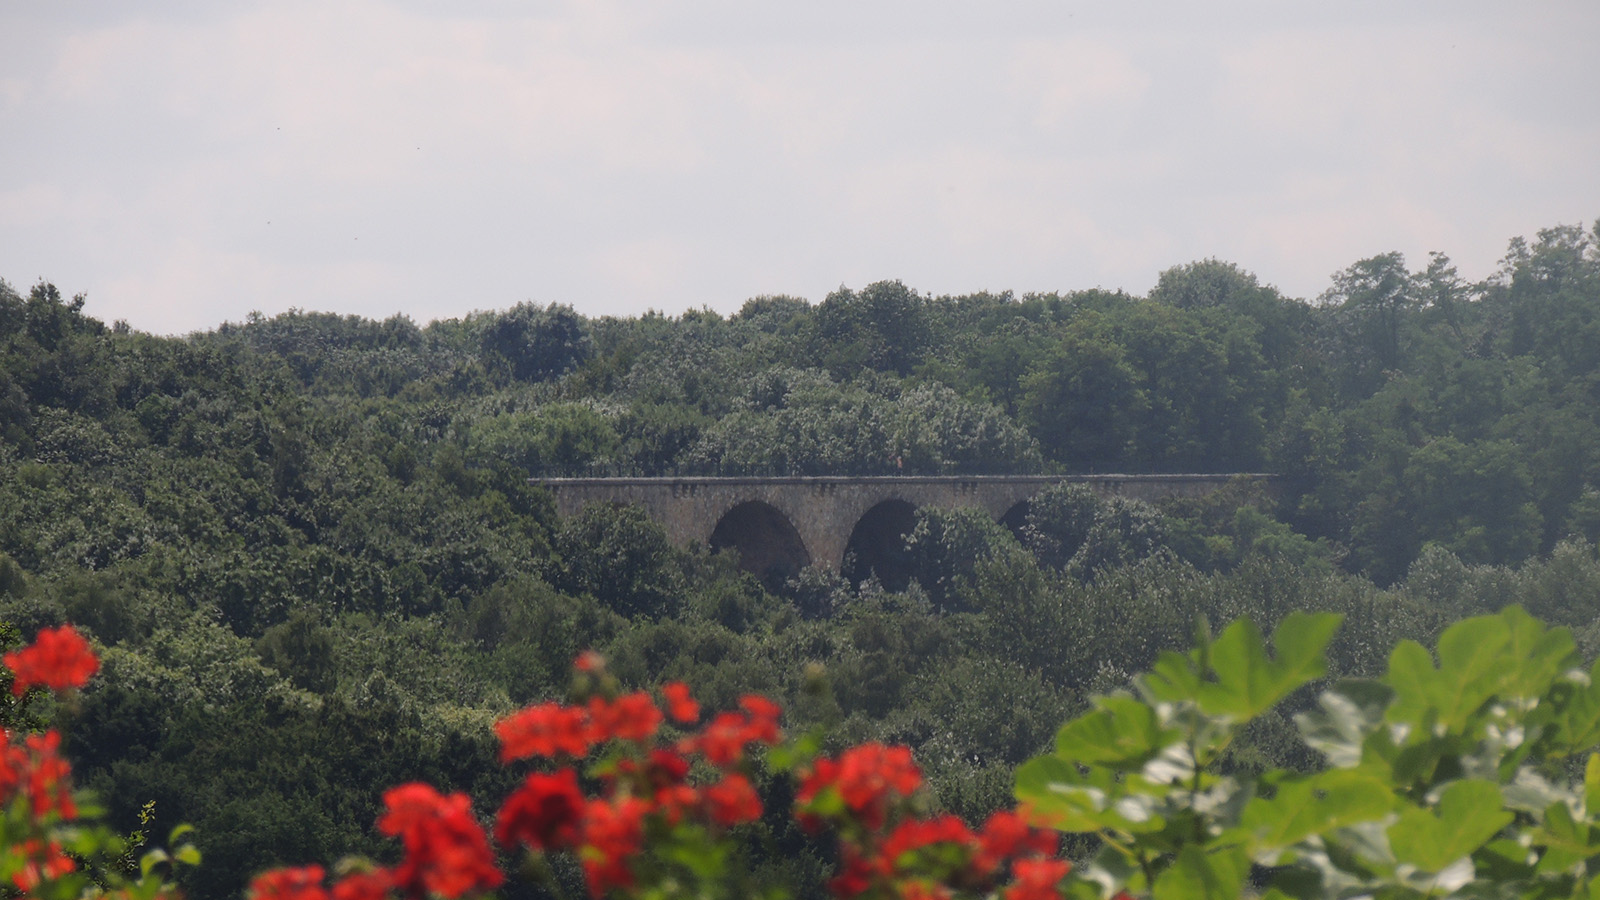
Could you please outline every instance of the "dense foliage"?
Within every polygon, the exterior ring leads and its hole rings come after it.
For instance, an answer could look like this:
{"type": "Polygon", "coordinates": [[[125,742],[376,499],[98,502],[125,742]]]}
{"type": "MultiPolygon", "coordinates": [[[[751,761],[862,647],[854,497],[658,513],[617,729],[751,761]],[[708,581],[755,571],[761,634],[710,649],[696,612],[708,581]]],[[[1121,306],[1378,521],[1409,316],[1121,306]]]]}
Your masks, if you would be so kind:
{"type": "MultiPolygon", "coordinates": [[[[627,686],[682,680],[717,708],[755,690],[782,701],[798,727],[834,722],[839,741],[911,745],[941,804],[974,822],[1008,801],[1013,767],[1038,751],[1089,692],[1117,687],[1189,638],[1195,616],[1271,625],[1291,610],[1332,610],[1348,617],[1328,662],[1334,674],[1375,674],[1398,639],[1429,640],[1454,619],[1515,603],[1573,629],[1583,654],[1598,650],[1600,475],[1600,235],[1564,225],[1515,242],[1494,278],[1466,284],[1442,255],[1415,272],[1395,253],[1350,265],[1314,303],[1284,297],[1234,265],[1210,260],[1168,270],[1147,298],[1107,292],[927,297],[892,281],[834,293],[817,305],[786,296],[753,298],[735,315],[587,319],[564,307],[521,307],[428,324],[294,312],[173,339],[98,322],[47,283],[22,293],[0,285],[0,615],[26,631],[73,620],[99,645],[106,675],[65,713],[80,778],[106,797],[118,827],[132,828],[149,800],[159,824],[195,823],[208,863],[186,878],[193,897],[227,897],[265,865],[387,849],[370,828],[386,786],[415,780],[489,796],[510,789],[487,725],[516,706],[556,696],[578,651],[596,647],[627,686]],[[805,570],[789,581],[761,583],[725,555],[675,547],[637,511],[598,509],[564,522],[529,474],[1165,472],[1281,472],[1276,501],[1239,491],[1159,508],[1057,490],[1010,529],[958,511],[920,510],[894,572],[805,570]],[[827,670],[831,691],[806,693],[808,664],[827,670]]],[[[1307,764],[1283,715],[1267,713],[1228,752],[1236,765],[1307,764]]],[[[803,881],[816,862],[799,853],[779,860],[803,881]]]]}

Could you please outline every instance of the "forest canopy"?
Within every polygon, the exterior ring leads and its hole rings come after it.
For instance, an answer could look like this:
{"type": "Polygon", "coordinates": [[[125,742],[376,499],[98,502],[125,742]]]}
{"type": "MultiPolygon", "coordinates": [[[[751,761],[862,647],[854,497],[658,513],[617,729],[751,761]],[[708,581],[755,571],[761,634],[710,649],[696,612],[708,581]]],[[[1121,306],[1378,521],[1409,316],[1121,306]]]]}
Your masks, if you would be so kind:
{"type": "MultiPolygon", "coordinates": [[[[596,647],[630,686],[683,679],[713,706],[730,707],[744,691],[769,692],[802,720],[837,722],[840,740],[909,743],[945,806],[970,818],[1005,804],[1014,766],[1041,750],[1088,693],[1119,686],[1166,648],[1187,646],[1194,620],[1251,616],[1265,630],[1290,610],[1341,611],[1348,624],[1329,654],[1333,674],[1373,674],[1397,639],[1429,640],[1453,619],[1515,603],[1573,631],[1591,659],[1600,638],[1600,258],[1600,223],[1515,239],[1493,277],[1469,283],[1441,253],[1413,262],[1394,252],[1351,263],[1317,299],[1287,298],[1236,264],[1208,259],[1165,270],[1147,297],[1107,291],[930,296],[893,280],[837,291],[816,303],[783,295],[751,298],[737,314],[587,318],[569,307],[525,305],[423,324],[292,310],[174,339],[99,322],[48,282],[23,291],[0,281],[0,616],[24,632],[72,620],[102,648],[104,675],[65,716],[79,773],[127,823],[152,799],[164,825],[193,821],[207,861],[187,886],[195,897],[227,897],[265,865],[325,858],[330,848],[383,852],[368,826],[383,786],[418,779],[484,794],[504,793],[487,724],[514,707],[558,694],[576,653],[596,647]],[[917,510],[894,572],[808,570],[763,582],[703,546],[678,548],[639,510],[598,508],[564,521],[530,477],[561,475],[1110,473],[1263,472],[1279,475],[1274,497],[1241,490],[1156,507],[1057,489],[1011,529],[961,511],[917,510]],[[805,693],[809,663],[827,670],[830,691],[805,693]]],[[[1237,751],[1239,765],[1275,758],[1284,721],[1267,718],[1237,751]]]]}

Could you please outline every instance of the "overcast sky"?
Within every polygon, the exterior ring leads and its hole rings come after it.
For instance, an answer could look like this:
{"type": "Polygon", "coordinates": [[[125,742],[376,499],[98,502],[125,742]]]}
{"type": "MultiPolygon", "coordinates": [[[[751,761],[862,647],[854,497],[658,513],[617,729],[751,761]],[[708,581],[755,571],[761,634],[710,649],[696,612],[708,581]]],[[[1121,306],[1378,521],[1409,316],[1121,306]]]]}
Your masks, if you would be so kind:
{"type": "Polygon", "coordinates": [[[927,294],[1151,287],[1162,268],[1212,256],[1235,262],[1292,296],[1316,297],[1334,271],[1374,254],[1400,249],[1417,269],[1441,249],[1472,279],[1490,274],[1511,236],[1600,216],[1600,2],[1221,2],[1113,0],[1036,2],[663,0],[639,3],[386,0],[253,3],[0,0],[0,276],[22,291],[42,278],[87,297],[90,314],[157,333],[182,333],[293,307],[424,321],[528,301],[569,303],[589,316],[706,307],[733,313],[752,295],[785,293],[818,301],[835,287],[896,278],[927,294]]]}

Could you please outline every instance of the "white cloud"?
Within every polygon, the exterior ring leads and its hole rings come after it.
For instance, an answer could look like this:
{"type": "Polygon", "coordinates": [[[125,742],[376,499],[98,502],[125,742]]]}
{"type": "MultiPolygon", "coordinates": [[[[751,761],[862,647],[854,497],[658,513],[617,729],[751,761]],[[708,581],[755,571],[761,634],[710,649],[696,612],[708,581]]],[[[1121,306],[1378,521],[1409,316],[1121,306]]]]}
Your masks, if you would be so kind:
{"type": "Polygon", "coordinates": [[[1585,3],[1511,10],[1487,4],[1347,5],[1328,12],[1247,1],[1202,11],[1185,5],[818,3],[780,8],[695,0],[638,6],[616,2],[523,3],[353,0],[221,7],[171,3],[141,10],[0,13],[0,34],[29,32],[0,55],[0,120],[11,139],[0,150],[0,275],[21,282],[43,273],[67,291],[89,290],[91,311],[158,331],[183,331],[290,306],[430,318],[530,299],[571,302],[592,315],[710,305],[730,311],[756,293],[822,294],[840,283],[898,276],[921,290],[1147,288],[1163,267],[1212,254],[1234,260],[1294,294],[1315,296],[1331,272],[1374,252],[1447,250],[1468,274],[1487,274],[1509,235],[1600,213],[1600,112],[1586,90],[1600,16],[1585,3]]]}

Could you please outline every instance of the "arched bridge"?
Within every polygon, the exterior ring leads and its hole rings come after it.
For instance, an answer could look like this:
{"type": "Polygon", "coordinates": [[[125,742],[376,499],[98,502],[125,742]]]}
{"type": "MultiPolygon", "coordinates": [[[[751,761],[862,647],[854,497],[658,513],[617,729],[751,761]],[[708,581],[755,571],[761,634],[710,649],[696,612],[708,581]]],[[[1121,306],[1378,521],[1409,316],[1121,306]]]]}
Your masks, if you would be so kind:
{"type": "Polygon", "coordinates": [[[715,548],[737,548],[744,568],[759,573],[795,571],[810,564],[839,570],[848,551],[870,558],[892,550],[909,529],[916,507],[980,507],[997,520],[1016,528],[1022,524],[1030,497],[1062,481],[1085,484],[1103,496],[1119,496],[1152,501],[1168,497],[1201,497],[1238,478],[1264,483],[1271,475],[1172,474],[1162,475],[990,476],[573,478],[529,479],[551,491],[562,516],[572,516],[591,503],[639,504],[666,529],[670,538],[682,546],[699,540],[715,548]]]}

